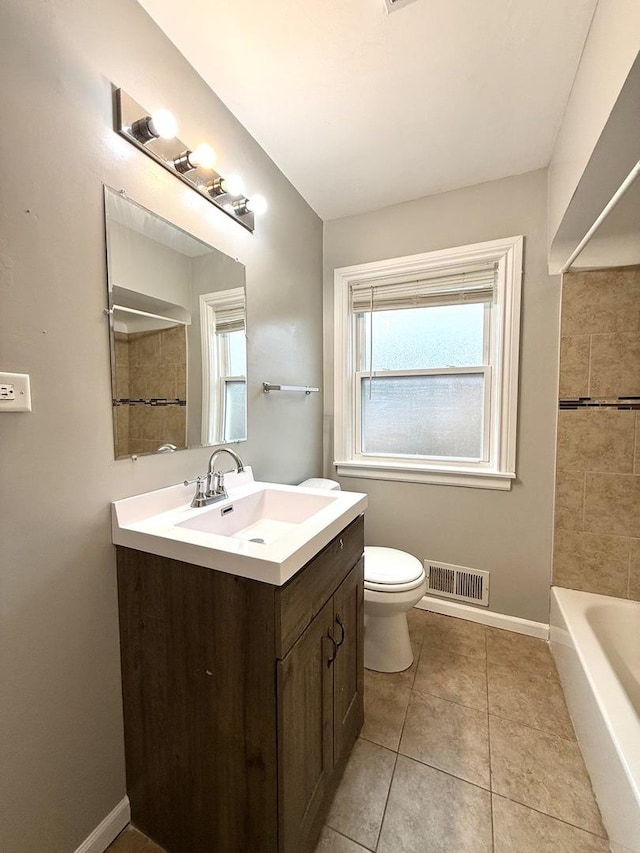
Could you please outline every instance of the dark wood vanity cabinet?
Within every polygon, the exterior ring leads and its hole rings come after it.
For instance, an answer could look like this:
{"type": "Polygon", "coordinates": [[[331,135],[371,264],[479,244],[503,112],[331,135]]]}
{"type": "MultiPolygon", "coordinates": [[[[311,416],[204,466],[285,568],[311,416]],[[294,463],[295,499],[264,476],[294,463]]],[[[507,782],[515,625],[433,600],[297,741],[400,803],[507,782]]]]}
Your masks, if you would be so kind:
{"type": "Polygon", "coordinates": [[[363,517],[348,526],[282,588],[118,546],[118,578],[127,780],[133,823],[172,853],[311,853],[344,766],[363,721],[363,517]]]}

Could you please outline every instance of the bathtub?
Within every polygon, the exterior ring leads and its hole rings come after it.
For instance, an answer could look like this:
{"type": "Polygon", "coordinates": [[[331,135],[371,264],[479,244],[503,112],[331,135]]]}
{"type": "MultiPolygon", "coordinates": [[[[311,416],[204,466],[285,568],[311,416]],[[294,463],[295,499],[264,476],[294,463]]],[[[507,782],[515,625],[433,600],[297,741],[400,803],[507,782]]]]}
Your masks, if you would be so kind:
{"type": "Polygon", "coordinates": [[[610,839],[612,851],[640,853],[640,603],[594,594],[554,587],[551,595],[550,640],[576,733],[610,839]]]}

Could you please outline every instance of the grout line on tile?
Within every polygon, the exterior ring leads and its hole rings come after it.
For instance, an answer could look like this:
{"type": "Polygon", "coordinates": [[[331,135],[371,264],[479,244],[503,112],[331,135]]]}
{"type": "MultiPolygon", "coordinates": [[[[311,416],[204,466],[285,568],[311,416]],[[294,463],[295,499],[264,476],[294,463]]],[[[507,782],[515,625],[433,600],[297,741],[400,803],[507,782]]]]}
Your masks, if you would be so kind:
{"type": "Polygon", "coordinates": [[[457,776],[453,773],[445,770],[435,765],[401,752],[398,755],[408,760],[430,768],[451,778],[472,786],[480,790],[490,794],[492,793],[489,788],[460,776],[457,776]]]}
{"type": "Polygon", "coordinates": [[[343,832],[336,829],[328,824],[324,824],[327,826],[334,832],[338,835],[350,841],[365,850],[370,851],[370,853],[375,853],[375,848],[370,848],[360,842],[357,841],[343,832]]]}
{"type": "MultiPolygon", "coordinates": [[[[551,674],[546,675],[541,672],[534,666],[529,667],[519,666],[513,663],[502,660],[499,661],[487,659],[487,679],[488,677],[489,667],[505,667],[508,669],[531,675],[536,675],[545,679],[545,681],[560,683],[560,679],[556,669],[554,668],[551,674]]],[[[541,640],[540,641],[549,647],[549,641],[541,640]]]]}
{"type": "Polygon", "coordinates": [[[409,707],[411,703],[412,696],[415,689],[414,686],[424,646],[424,631],[415,663],[415,671],[410,686],[410,692],[409,701],[407,704],[404,715],[398,743],[398,749],[395,751],[398,752],[405,726],[409,707]]]}
{"type": "MultiPolygon", "coordinates": [[[[486,724],[487,722],[487,740],[488,754],[489,776],[489,791],[492,791],[492,784],[493,780],[491,756],[491,740],[489,720],[489,680],[488,676],[489,660],[489,645],[488,640],[489,634],[485,631],[485,651],[486,657],[485,680],[486,693],[487,713],[486,724]]],[[[491,830],[491,850],[495,853],[495,833],[494,822],[493,799],[492,793],[490,794],[491,830]]]]}
{"type": "Polygon", "coordinates": [[[548,818],[560,821],[562,823],[573,828],[580,830],[596,838],[604,838],[609,841],[605,828],[605,835],[600,835],[584,827],[560,817],[548,813],[527,803],[520,801],[501,793],[491,791],[492,797],[496,796],[522,806],[548,818]]]}
{"type": "Polygon", "coordinates": [[[582,510],[581,531],[585,533],[586,515],[586,494],[587,474],[586,470],[583,474],[583,487],[582,506],[582,510]]]}
{"type": "Polygon", "coordinates": [[[388,790],[383,811],[382,817],[376,839],[374,850],[377,850],[379,843],[382,830],[386,814],[388,803],[393,782],[396,770],[398,757],[399,753],[396,753],[394,763],[394,765],[388,790]]]}
{"type": "MultiPolygon", "coordinates": [[[[426,689],[413,688],[411,692],[423,696],[429,696],[440,700],[446,702],[474,711],[488,713],[488,703],[486,708],[479,708],[476,706],[471,705],[446,697],[441,696],[426,689]]],[[[405,715],[405,722],[406,720],[406,713],[405,715]]]]}
{"type": "Polygon", "coordinates": [[[574,731],[574,737],[567,737],[523,722],[519,720],[494,713],[490,711],[488,715],[497,719],[513,723],[534,731],[536,731],[544,735],[557,738],[569,743],[576,744],[577,740],[571,717],[569,719],[571,723],[572,731],[574,731]]]}

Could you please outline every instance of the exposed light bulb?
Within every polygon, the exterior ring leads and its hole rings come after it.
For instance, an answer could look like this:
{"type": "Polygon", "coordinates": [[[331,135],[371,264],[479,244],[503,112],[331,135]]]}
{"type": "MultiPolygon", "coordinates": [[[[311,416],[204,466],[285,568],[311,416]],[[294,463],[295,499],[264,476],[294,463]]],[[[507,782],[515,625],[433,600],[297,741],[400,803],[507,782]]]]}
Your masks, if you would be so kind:
{"type": "Polygon", "coordinates": [[[149,130],[157,137],[165,139],[170,139],[175,137],[178,131],[176,119],[168,110],[160,109],[153,113],[149,122],[149,130]]]}
{"type": "Polygon", "coordinates": [[[227,212],[231,214],[235,214],[235,210],[233,204],[230,202],[223,204],[223,209],[227,212]]]}
{"type": "Polygon", "coordinates": [[[246,201],[246,206],[247,210],[252,212],[256,215],[259,216],[265,213],[268,207],[266,199],[260,194],[256,194],[246,201]]]}
{"type": "Polygon", "coordinates": [[[224,188],[227,193],[234,196],[244,195],[244,180],[236,173],[224,178],[224,188]]]}
{"type": "Polygon", "coordinates": [[[191,165],[195,168],[200,167],[204,169],[212,169],[217,156],[213,148],[206,143],[200,143],[194,150],[189,153],[188,158],[191,165]]]}

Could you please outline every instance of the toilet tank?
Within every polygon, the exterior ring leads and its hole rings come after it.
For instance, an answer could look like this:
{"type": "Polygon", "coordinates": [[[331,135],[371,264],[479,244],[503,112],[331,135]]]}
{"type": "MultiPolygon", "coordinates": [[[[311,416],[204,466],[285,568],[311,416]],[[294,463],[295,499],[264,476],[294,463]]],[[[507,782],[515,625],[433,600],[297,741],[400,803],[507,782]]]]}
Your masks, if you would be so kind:
{"type": "Polygon", "coordinates": [[[341,490],[340,484],[336,481],[325,478],[309,478],[299,484],[300,486],[310,488],[330,490],[341,490]]]}

